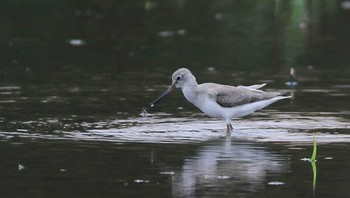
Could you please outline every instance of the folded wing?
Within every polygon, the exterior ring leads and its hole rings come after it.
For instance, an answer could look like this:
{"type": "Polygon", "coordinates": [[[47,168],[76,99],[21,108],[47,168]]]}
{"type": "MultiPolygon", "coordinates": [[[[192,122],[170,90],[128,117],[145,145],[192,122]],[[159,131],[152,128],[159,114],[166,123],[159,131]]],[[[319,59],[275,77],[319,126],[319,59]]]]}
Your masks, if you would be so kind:
{"type": "Polygon", "coordinates": [[[228,86],[224,86],[217,89],[216,94],[216,101],[220,106],[225,107],[233,107],[260,101],[267,100],[280,95],[280,93],[274,92],[265,92],[260,90],[256,90],[254,86],[254,88],[241,86],[237,87],[228,86]]]}

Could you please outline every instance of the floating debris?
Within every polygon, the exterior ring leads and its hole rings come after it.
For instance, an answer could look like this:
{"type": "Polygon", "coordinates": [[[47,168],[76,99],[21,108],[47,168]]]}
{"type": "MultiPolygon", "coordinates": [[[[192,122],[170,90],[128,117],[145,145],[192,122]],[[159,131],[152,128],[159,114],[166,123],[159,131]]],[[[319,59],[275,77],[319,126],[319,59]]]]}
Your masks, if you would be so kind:
{"type": "Polygon", "coordinates": [[[164,172],[160,172],[159,174],[166,175],[173,175],[176,173],[173,171],[162,171],[164,172]]]}
{"type": "Polygon", "coordinates": [[[267,183],[269,184],[267,185],[277,186],[286,184],[284,183],[286,182],[277,181],[272,181],[267,183]]]}
{"type": "Polygon", "coordinates": [[[222,13],[216,13],[214,16],[215,19],[219,21],[223,20],[224,18],[224,14],[222,13]]]}
{"type": "Polygon", "coordinates": [[[215,72],[216,71],[215,67],[209,67],[206,69],[210,72],[215,72]]]}
{"type": "Polygon", "coordinates": [[[176,31],[177,35],[183,36],[186,35],[187,31],[185,29],[181,29],[176,31]]]}
{"type": "Polygon", "coordinates": [[[170,30],[166,30],[158,32],[158,36],[164,38],[168,38],[176,36],[176,35],[181,36],[185,36],[187,34],[187,30],[185,29],[181,29],[177,30],[174,30],[176,31],[170,30]]]}
{"type": "Polygon", "coordinates": [[[137,179],[133,181],[136,183],[149,183],[150,181],[149,180],[137,179]]]}
{"type": "Polygon", "coordinates": [[[313,70],[314,68],[314,66],[312,65],[308,65],[307,68],[309,70],[313,70]]]}
{"type": "Polygon", "coordinates": [[[309,158],[303,158],[299,160],[303,161],[310,162],[311,162],[311,159],[309,158]]]}
{"type": "Polygon", "coordinates": [[[158,36],[165,38],[172,37],[174,36],[174,31],[160,31],[159,33],[158,31],[158,36]]]}
{"type": "Polygon", "coordinates": [[[73,46],[82,46],[86,44],[86,41],[85,41],[81,39],[68,39],[67,42],[68,43],[73,46]]]}
{"type": "Polygon", "coordinates": [[[20,171],[26,168],[25,167],[25,166],[21,164],[18,164],[18,171],[20,171]]]}

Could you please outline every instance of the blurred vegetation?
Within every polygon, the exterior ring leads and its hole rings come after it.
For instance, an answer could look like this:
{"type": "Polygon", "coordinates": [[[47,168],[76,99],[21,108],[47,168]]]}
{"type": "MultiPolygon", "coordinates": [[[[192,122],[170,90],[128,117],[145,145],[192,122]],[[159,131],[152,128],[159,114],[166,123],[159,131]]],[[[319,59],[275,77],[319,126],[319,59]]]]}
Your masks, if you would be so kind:
{"type": "Polygon", "coordinates": [[[170,70],[183,66],[189,66],[197,68],[210,67],[234,70],[261,70],[272,71],[285,70],[290,67],[304,67],[308,65],[324,68],[347,68],[350,61],[350,11],[345,5],[346,1],[310,0],[267,0],[245,1],[240,0],[230,1],[198,0],[194,1],[178,0],[163,1],[159,0],[134,1],[120,0],[63,0],[57,1],[35,0],[13,0],[0,2],[0,49],[1,53],[0,66],[3,71],[0,77],[7,80],[15,78],[31,78],[32,74],[39,75],[44,78],[46,69],[58,73],[73,73],[90,72],[87,76],[97,71],[109,74],[113,72],[131,70],[170,70]],[[80,46],[75,46],[68,43],[72,39],[79,39],[85,43],[80,46]]]}

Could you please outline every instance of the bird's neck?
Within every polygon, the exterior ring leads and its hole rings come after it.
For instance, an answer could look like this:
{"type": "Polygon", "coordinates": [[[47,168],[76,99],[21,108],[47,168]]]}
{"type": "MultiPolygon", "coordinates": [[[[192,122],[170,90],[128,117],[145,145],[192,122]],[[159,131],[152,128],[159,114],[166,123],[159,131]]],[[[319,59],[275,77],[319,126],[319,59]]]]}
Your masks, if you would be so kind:
{"type": "Polygon", "coordinates": [[[197,99],[195,93],[198,85],[196,81],[195,80],[190,83],[187,83],[186,86],[184,86],[182,87],[182,91],[186,99],[192,103],[194,103],[196,100],[197,99]]]}

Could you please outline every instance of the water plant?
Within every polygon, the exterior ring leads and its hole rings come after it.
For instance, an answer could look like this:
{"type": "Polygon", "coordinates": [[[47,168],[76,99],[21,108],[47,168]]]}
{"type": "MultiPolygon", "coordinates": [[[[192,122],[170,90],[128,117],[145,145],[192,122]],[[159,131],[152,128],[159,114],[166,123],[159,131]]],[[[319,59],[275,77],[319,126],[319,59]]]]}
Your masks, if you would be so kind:
{"type": "Polygon", "coordinates": [[[317,148],[316,136],[314,132],[313,135],[313,150],[312,155],[310,160],[313,172],[313,195],[315,192],[316,186],[317,170],[316,164],[317,148]]]}
{"type": "Polygon", "coordinates": [[[314,139],[313,144],[313,152],[311,158],[311,162],[316,162],[317,148],[316,136],[314,132],[313,135],[313,141],[314,139]]]}

